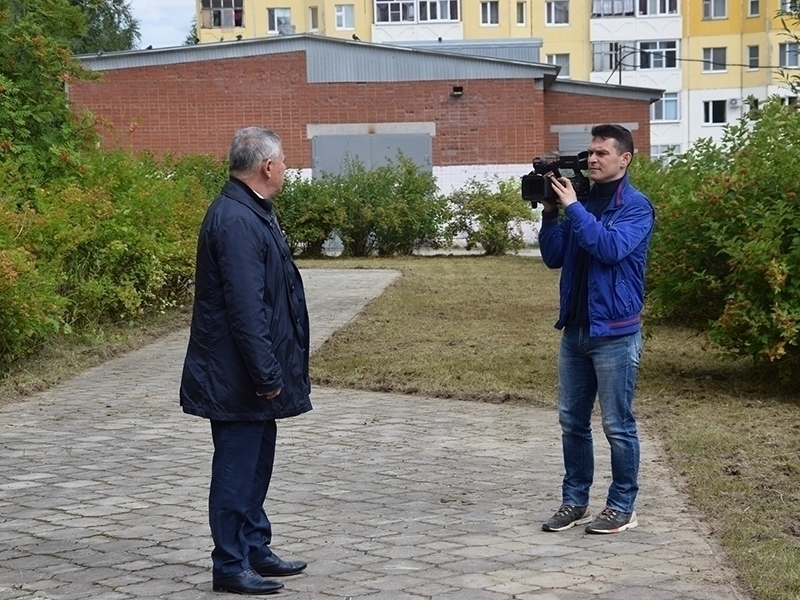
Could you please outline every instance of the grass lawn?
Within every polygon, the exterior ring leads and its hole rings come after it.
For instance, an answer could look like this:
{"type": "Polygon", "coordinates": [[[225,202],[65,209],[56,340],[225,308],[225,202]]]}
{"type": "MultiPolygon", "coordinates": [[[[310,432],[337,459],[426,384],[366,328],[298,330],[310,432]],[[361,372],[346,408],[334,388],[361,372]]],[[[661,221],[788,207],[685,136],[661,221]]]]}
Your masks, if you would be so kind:
{"type": "MultiPolygon", "coordinates": [[[[390,268],[402,271],[402,276],[357,319],[338,331],[312,358],[312,378],[315,384],[408,393],[476,401],[529,403],[554,407],[556,391],[556,351],[561,334],[552,327],[557,315],[558,272],[548,270],[537,257],[462,257],[300,260],[300,268],[390,268]]],[[[745,361],[722,361],[704,349],[704,339],[682,328],[648,325],[636,407],[642,426],[662,437],[674,473],[679,474],[696,506],[704,513],[741,578],[759,600],[797,600],[800,596],[800,393],[780,391],[769,380],[755,380],[745,361]]],[[[120,328],[81,341],[52,344],[33,359],[20,363],[13,373],[0,382],[0,404],[16,400],[116,354],[140,345],[189,322],[185,309],[153,320],[135,330],[120,328]]]]}
{"type": "MultiPolygon", "coordinates": [[[[403,276],[365,310],[361,317],[337,332],[312,358],[312,379],[317,384],[493,402],[518,402],[554,406],[556,391],[556,356],[560,333],[552,327],[557,317],[558,272],[547,269],[538,258],[510,257],[434,257],[393,259],[300,261],[303,267],[393,268],[403,272],[403,276]]],[[[747,361],[723,361],[704,349],[704,338],[682,328],[648,325],[645,330],[646,337],[636,408],[643,426],[659,435],[664,441],[673,470],[680,474],[695,505],[706,515],[720,543],[757,599],[798,600],[800,593],[800,397],[780,390],[767,381],[756,381],[747,361]]]]}

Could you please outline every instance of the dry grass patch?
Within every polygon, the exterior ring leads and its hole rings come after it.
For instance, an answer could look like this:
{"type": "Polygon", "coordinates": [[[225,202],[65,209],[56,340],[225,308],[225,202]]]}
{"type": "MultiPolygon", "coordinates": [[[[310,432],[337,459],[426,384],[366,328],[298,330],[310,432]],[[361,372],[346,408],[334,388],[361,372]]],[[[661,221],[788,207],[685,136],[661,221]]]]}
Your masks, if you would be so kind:
{"type": "MultiPolygon", "coordinates": [[[[553,407],[556,393],[556,357],[560,333],[552,328],[557,316],[557,272],[546,269],[539,259],[524,257],[439,257],[358,261],[303,261],[302,267],[396,268],[405,275],[367,308],[360,318],[338,331],[312,358],[312,379],[319,384],[478,400],[530,402],[553,407]]],[[[746,361],[722,361],[703,348],[704,338],[679,327],[651,326],[646,331],[645,351],[640,377],[637,410],[645,427],[663,437],[673,471],[680,474],[693,501],[709,521],[744,582],[759,600],[797,600],[800,596],[800,526],[796,517],[800,501],[800,403],[796,392],[781,390],[768,380],[756,380],[746,361]]]]}

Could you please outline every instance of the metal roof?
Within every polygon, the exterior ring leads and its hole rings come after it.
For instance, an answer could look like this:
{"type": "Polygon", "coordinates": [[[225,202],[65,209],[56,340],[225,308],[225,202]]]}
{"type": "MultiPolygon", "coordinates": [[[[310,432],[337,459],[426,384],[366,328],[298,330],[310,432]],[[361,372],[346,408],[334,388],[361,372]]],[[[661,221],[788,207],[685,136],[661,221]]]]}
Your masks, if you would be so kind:
{"type": "Polygon", "coordinates": [[[542,38],[466,40],[444,40],[439,37],[439,40],[388,42],[383,42],[384,45],[400,46],[463,54],[498,58],[516,61],[535,63],[540,63],[540,50],[543,45],[542,38]]]}
{"type": "MultiPolygon", "coordinates": [[[[556,79],[560,67],[555,65],[461,52],[451,43],[445,43],[440,47],[413,47],[346,40],[310,34],[289,35],[157,49],[83,55],[77,57],[89,70],[100,71],[191,63],[235,58],[254,57],[301,51],[306,53],[308,82],[313,83],[422,81],[433,80],[526,79],[542,79],[546,88],[568,92],[653,101],[661,97],[661,90],[656,90],[556,79]]],[[[492,45],[465,42],[462,47],[484,48],[494,52],[492,45]]],[[[504,41],[506,47],[531,45],[531,39],[511,44],[512,40],[504,41]]],[[[501,45],[495,40],[494,49],[501,45]]],[[[541,42],[533,40],[534,45],[541,42]]]]}

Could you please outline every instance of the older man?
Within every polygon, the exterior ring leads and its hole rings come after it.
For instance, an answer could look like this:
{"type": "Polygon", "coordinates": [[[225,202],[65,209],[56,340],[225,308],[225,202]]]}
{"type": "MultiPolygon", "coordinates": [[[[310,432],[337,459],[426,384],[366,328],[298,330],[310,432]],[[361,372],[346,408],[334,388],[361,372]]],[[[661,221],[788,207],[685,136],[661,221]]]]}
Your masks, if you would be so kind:
{"type": "Polygon", "coordinates": [[[271,594],[282,588],[283,584],[264,577],[299,574],[307,565],[302,561],[284,561],[271,551],[272,527],[263,507],[273,470],[278,419],[295,416],[311,410],[309,375],[309,323],[302,280],[273,212],[272,197],[282,189],[285,167],[281,139],[274,132],[253,126],[236,132],[230,148],[230,178],[207,211],[199,236],[191,334],[183,370],[180,397],[184,412],[209,419],[214,446],[209,501],[209,518],[213,542],[213,590],[247,594],[271,594]]]}

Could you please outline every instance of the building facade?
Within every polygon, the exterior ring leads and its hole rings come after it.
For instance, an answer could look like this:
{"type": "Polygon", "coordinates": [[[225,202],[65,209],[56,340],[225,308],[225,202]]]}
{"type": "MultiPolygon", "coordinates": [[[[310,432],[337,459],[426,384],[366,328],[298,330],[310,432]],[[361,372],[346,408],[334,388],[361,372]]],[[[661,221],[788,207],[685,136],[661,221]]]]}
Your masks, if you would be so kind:
{"type": "Polygon", "coordinates": [[[645,151],[650,146],[649,109],[662,91],[557,79],[558,68],[547,64],[350,41],[316,35],[292,35],[164,49],[81,57],[85,66],[103,74],[99,81],[75,82],[69,86],[69,99],[77,110],[87,109],[114,127],[106,132],[105,144],[163,153],[205,153],[224,157],[234,131],[244,126],[261,125],[275,129],[283,139],[287,166],[312,174],[319,166],[345,162],[346,153],[383,152],[386,147],[411,147],[424,167],[431,169],[444,193],[472,179],[520,177],[531,169],[531,158],[556,152],[571,153],[587,148],[593,123],[620,122],[632,129],[636,146],[645,151]]]}
{"type": "Polygon", "coordinates": [[[295,33],[316,33],[333,37],[385,43],[451,42],[457,40],[541,40],[540,61],[560,66],[559,77],[605,84],[663,89],[663,97],[651,107],[651,155],[663,155],[669,147],[682,152],[701,138],[720,139],[725,124],[735,121],[749,106],[747,98],[764,99],[773,94],[784,95],[789,103],[797,100],[784,84],[781,72],[798,72],[798,43],[784,35],[780,14],[798,9],[798,0],[197,0],[199,42],[203,43],[295,33]]]}

